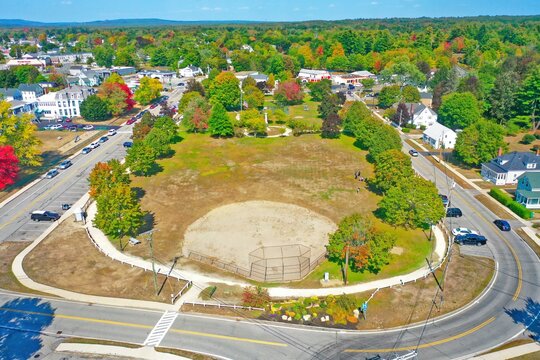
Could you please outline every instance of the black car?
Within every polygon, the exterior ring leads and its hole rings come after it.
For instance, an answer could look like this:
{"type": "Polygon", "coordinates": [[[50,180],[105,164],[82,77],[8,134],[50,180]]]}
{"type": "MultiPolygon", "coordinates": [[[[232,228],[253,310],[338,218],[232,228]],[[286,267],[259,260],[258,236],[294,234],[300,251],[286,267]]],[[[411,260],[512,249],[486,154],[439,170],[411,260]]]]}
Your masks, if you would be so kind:
{"type": "Polygon", "coordinates": [[[123,143],[123,147],[126,148],[131,148],[133,144],[133,142],[129,141],[127,141],[123,143]]]}
{"type": "Polygon", "coordinates": [[[409,154],[413,157],[418,157],[419,155],[418,151],[417,151],[413,149],[411,149],[410,151],[409,149],[409,154]]]}
{"type": "Polygon", "coordinates": [[[502,231],[511,231],[511,227],[509,223],[506,220],[498,219],[494,221],[494,224],[502,231]]]}
{"type": "Polygon", "coordinates": [[[482,245],[486,245],[487,241],[487,240],[484,236],[477,234],[467,234],[465,235],[459,235],[454,238],[454,242],[460,245],[475,245],[479,246],[482,245]]]}
{"type": "Polygon", "coordinates": [[[442,202],[445,207],[449,205],[449,200],[448,196],[443,194],[439,194],[439,198],[440,197],[442,202]]]}
{"type": "Polygon", "coordinates": [[[463,215],[461,210],[458,208],[448,208],[446,213],[446,217],[460,217],[463,215]]]}
{"type": "Polygon", "coordinates": [[[48,211],[35,211],[31,213],[31,220],[36,221],[55,221],[59,219],[60,215],[54,212],[48,211]]]}

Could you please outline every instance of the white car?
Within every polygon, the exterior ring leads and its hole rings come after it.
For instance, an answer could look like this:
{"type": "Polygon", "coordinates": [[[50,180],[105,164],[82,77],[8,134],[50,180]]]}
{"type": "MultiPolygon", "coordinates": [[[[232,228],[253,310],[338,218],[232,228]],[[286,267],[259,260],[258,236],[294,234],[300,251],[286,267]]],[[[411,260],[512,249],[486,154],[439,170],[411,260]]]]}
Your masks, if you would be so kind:
{"type": "Polygon", "coordinates": [[[83,128],[83,130],[93,130],[94,128],[94,126],[92,125],[85,125],[83,128]]]}
{"type": "Polygon", "coordinates": [[[461,227],[459,227],[452,230],[452,234],[455,236],[461,235],[476,234],[478,235],[478,232],[467,228],[461,227]]]}
{"type": "Polygon", "coordinates": [[[50,128],[52,130],[59,130],[63,128],[64,127],[60,124],[54,124],[56,125],[51,125],[50,128]]]}
{"type": "Polygon", "coordinates": [[[89,144],[89,147],[92,149],[94,149],[100,146],[100,145],[99,141],[95,141],[97,142],[91,142],[93,143],[89,144]]]}
{"type": "Polygon", "coordinates": [[[107,134],[109,136],[113,136],[117,133],[115,129],[110,129],[107,134]]]}

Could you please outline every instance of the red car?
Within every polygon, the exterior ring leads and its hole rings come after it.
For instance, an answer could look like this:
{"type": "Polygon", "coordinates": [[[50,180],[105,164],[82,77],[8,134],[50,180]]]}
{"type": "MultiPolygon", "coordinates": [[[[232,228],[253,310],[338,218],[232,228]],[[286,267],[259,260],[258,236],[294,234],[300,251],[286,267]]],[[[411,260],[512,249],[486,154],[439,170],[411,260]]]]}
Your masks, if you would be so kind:
{"type": "Polygon", "coordinates": [[[151,105],[150,108],[151,109],[153,109],[157,107],[159,105],[155,103],[151,105]]]}
{"type": "Polygon", "coordinates": [[[125,123],[128,125],[130,125],[136,122],[138,120],[135,118],[131,118],[125,123]]]}

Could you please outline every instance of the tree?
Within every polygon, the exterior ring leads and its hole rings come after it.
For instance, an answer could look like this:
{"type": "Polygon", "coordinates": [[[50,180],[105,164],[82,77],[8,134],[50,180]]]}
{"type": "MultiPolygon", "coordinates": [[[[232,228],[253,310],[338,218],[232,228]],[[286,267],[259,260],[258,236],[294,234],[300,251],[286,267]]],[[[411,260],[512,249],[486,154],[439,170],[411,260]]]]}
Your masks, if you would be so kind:
{"type": "Polygon", "coordinates": [[[109,119],[111,116],[111,114],[107,103],[98,96],[96,95],[90,95],[82,102],[80,106],[80,110],[81,116],[87,120],[92,121],[101,121],[109,119]]]}
{"type": "Polygon", "coordinates": [[[208,126],[208,122],[210,115],[211,107],[207,100],[199,96],[197,92],[187,94],[197,94],[197,96],[191,96],[191,101],[187,105],[183,113],[182,123],[188,132],[203,132],[207,130],[208,126]]]}
{"type": "Polygon", "coordinates": [[[301,104],[303,101],[304,95],[300,85],[294,80],[287,80],[280,83],[274,93],[274,97],[276,101],[279,105],[290,105],[301,104]]]}
{"type": "Polygon", "coordinates": [[[234,135],[234,130],[233,125],[225,108],[220,101],[213,106],[210,117],[208,121],[208,129],[211,135],[217,137],[228,137],[234,135]]]}
{"type": "Polygon", "coordinates": [[[19,169],[18,165],[19,161],[16,155],[12,146],[6,145],[4,146],[0,146],[0,190],[2,190],[8,186],[14,184],[15,180],[17,177],[19,169]]]}
{"type": "Polygon", "coordinates": [[[105,193],[111,188],[120,184],[129,185],[130,181],[129,174],[127,174],[125,165],[116,159],[112,159],[106,163],[98,162],[91,171],[89,176],[90,190],[89,192],[92,197],[96,198],[105,193]]]}
{"type": "Polygon", "coordinates": [[[379,204],[379,211],[383,220],[392,225],[397,226],[402,226],[408,228],[427,228],[432,224],[436,223],[445,216],[445,209],[438,195],[438,191],[433,183],[418,176],[414,176],[407,181],[404,181],[388,190],[379,204]]]}
{"type": "Polygon", "coordinates": [[[411,116],[405,103],[401,102],[400,102],[393,116],[390,118],[392,122],[401,126],[406,123],[411,119],[411,116]]]}
{"type": "Polygon", "coordinates": [[[322,100],[318,107],[319,116],[324,119],[325,119],[331,114],[338,114],[336,113],[340,110],[339,101],[337,95],[330,93],[328,93],[322,100]]]}
{"type": "Polygon", "coordinates": [[[187,83],[186,88],[186,92],[184,95],[190,92],[198,92],[203,98],[205,95],[205,89],[203,85],[198,81],[194,79],[190,79],[187,83]]]}
{"type": "Polygon", "coordinates": [[[340,138],[340,130],[341,120],[337,113],[330,113],[327,117],[323,119],[321,131],[321,136],[324,138],[340,138]]]}
{"type": "Polygon", "coordinates": [[[148,77],[143,77],[140,81],[140,86],[135,92],[134,97],[137,102],[143,105],[147,105],[153,100],[159,97],[163,87],[159,79],[155,79],[148,77]]]}
{"type": "Polygon", "coordinates": [[[113,65],[114,53],[114,49],[109,46],[105,45],[103,46],[97,46],[95,47],[93,52],[93,56],[97,65],[99,66],[103,66],[109,68],[113,65]]]}
{"type": "Polygon", "coordinates": [[[401,92],[400,87],[397,85],[393,85],[391,86],[387,86],[383,87],[379,94],[379,106],[382,108],[387,108],[391,106],[400,100],[401,92]]]}
{"type": "Polygon", "coordinates": [[[537,113],[540,108],[540,65],[537,65],[530,73],[523,82],[518,94],[518,103],[521,114],[531,115],[532,126],[534,130],[538,130],[540,127],[540,121],[536,121],[537,113]]]}
{"type": "Polygon", "coordinates": [[[395,235],[390,233],[384,232],[375,232],[375,233],[370,240],[369,244],[370,250],[370,254],[366,268],[369,272],[377,274],[384,266],[390,263],[391,255],[391,251],[395,244],[397,239],[395,235]]]}
{"type": "Polygon", "coordinates": [[[41,75],[39,71],[36,67],[28,65],[24,65],[20,66],[13,67],[14,74],[19,84],[29,84],[37,82],[37,80],[41,75]]]}
{"type": "Polygon", "coordinates": [[[489,97],[490,108],[489,115],[495,119],[500,124],[504,124],[511,119],[515,109],[517,94],[519,88],[518,77],[516,73],[512,72],[504,72],[495,80],[495,84],[489,97]]]}
{"type": "Polygon", "coordinates": [[[157,47],[154,51],[151,56],[150,63],[153,66],[167,66],[168,64],[167,52],[166,48],[162,47],[157,47]]]}
{"type": "Polygon", "coordinates": [[[223,72],[216,76],[216,77],[211,84],[208,92],[211,100],[214,103],[219,102],[228,110],[238,109],[240,106],[240,94],[239,81],[233,73],[229,72],[223,72]]]}
{"type": "Polygon", "coordinates": [[[176,141],[178,134],[178,126],[171,117],[165,116],[160,116],[155,120],[153,128],[163,130],[166,136],[169,143],[172,143],[176,141]]]}
{"type": "Polygon", "coordinates": [[[327,96],[332,93],[331,92],[331,81],[326,79],[324,79],[318,82],[313,82],[308,84],[308,89],[309,87],[311,97],[313,101],[321,101],[327,96]]]}
{"type": "Polygon", "coordinates": [[[504,127],[485,120],[480,120],[466,128],[458,134],[454,151],[459,158],[465,163],[470,165],[477,166],[484,162],[488,161],[495,157],[500,149],[506,149],[506,144],[504,141],[504,127]]]}
{"type": "Polygon", "coordinates": [[[41,163],[39,144],[41,144],[35,133],[37,129],[35,125],[32,121],[32,117],[28,114],[24,114],[20,116],[13,115],[10,109],[10,103],[5,101],[0,101],[0,146],[11,146],[20,164],[27,166],[35,166],[41,163]]]}
{"type": "Polygon", "coordinates": [[[266,124],[264,119],[262,115],[255,109],[250,109],[252,110],[247,110],[242,112],[240,120],[242,125],[247,128],[251,132],[258,134],[262,134],[266,133],[266,124]]]}
{"type": "Polygon", "coordinates": [[[426,77],[415,65],[409,62],[405,61],[403,62],[395,63],[381,72],[381,76],[385,82],[391,81],[396,82],[401,85],[404,84],[414,84],[416,85],[425,83],[426,77]]]}
{"type": "Polygon", "coordinates": [[[154,168],[155,168],[156,164],[156,154],[154,150],[147,144],[143,141],[135,141],[132,146],[128,151],[126,157],[126,164],[133,173],[142,175],[147,177],[154,168]]]}
{"type": "Polygon", "coordinates": [[[377,162],[379,161],[379,155],[383,153],[388,150],[395,149],[400,150],[402,147],[401,139],[398,132],[391,126],[383,123],[373,118],[368,121],[375,122],[377,125],[373,128],[373,132],[371,134],[372,139],[369,148],[369,154],[370,158],[377,162]]]}
{"type": "Polygon", "coordinates": [[[179,102],[178,107],[178,111],[179,113],[183,113],[194,98],[203,98],[203,96],[201,96],[199,92],[194,91],[190,91],[183,94],[179,102]]]}
{"type": "Polygon", "coordinates": [[[361,82],[363,86],[365,91],[371,91],[373,87],[375,84],[375,80],[371,78],[365,78],[367,79],[362,79],[361,82]]]}
{"type": "Polygon", "coordinates": [[[116,52],[114,60],[114,65],[119,66],[135,66],[136,64],[134,49],[127,47],[122,47],[124,48],[119,48],[116,52]]]}
{"type": "Polygon", "coordinates": [[[410,157],[405,154],[400,150],[396,149],[391,149],[381,153],[378,157],[377,161],[375,164],[375,176],[372,183],[383,193],[405,181],[414,176],[414,172],[412,168],[410,157]]]}
{"type": "Polygon", "coordinates": [[[113,72],[110,76],[105,79],[103,83],[123,84],[125,84],[125,83],[124,79],[118,74],[119,73],[113,72]]]}
{"type": "Polygon", "coordinates": [[[123,84],[108,82],[104,82],[100,87],[97,94],[102,100],[106,102],[109,112],[114,116],[118,116],[132,109],[134,105],[133,96],[127,85],[123,84]]]}
{"type": "Polygon", "coordinates": [[[275,75],[271,73],[270,75],[269,73],[268,79],[266,83],[268,89],[272,90],[275,86],[275,75]]]}
{"type": "Polygon", "coordinates": [[[244,88],[244,94],[243,98],[244,103],[247,103],[247,107],[249,108],[256,109],[262,109],[264,105],[264,96],[263,92],[257,87],[251,85],[244,88]]]}
{"type": "Polygon", "coordinates": [[[421,96],[420,98],[420,93],[417,87],[410,85],[406,85],[402,90],[402,98],[404,102],[412,103],[416,103],[420,102],[421,96]]]}
{"type": "Polygon", "coordinates": [[[144,139],[144,143],[152,150],[157,158],[160,158],[166,156],[171,153],[172,150],[170,146],[171,140],[170,136],[165,129],[155,127],[148,133],[144,139]]]}
{"type": "Polygon", "coordinates": [[[103,231],[106,235],[116,239],[120,238],[126,235],[135,235],[143,222],[144,213],[141,209],[135,193],[128,185],[123,183],[109,189],[97,197],[97,213],[93,223],[103,231]]]}
{"type": "Polygon", "coordinates": [[[472,93],[467,92],[463,93],[452,93],[442,97],[442,103],[439,109],[438,118],[439,122],[452,129],[463,129],[479,121],[482,117],[479,104],[477,100],[472,93]]]}
{"type": "Polygon", "coordinates": [[[364,103],[360,102],[353,102],[352,104],[345,114],[343,118],[343,131],[348,134],[356,136],[358,130],[358,126],[367,119],[372,117],[371,111],[367,107],[364,103]]]}

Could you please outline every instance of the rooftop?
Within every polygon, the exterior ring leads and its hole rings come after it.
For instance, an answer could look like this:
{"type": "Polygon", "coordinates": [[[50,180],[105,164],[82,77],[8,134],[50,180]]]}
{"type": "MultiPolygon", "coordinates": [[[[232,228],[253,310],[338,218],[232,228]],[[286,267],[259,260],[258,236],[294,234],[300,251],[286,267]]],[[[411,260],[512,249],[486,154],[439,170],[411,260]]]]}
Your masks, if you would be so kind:
{"type": "Polygon", "coordinates": [[[510,153],[499,156],[486,163],[481,164],[485,166],[498,173],[502,173],[510,171],[540,171],[540,166],[536,166],[540,163],[540,156],[534,153],[530,152],[510,152],[510,153]],[[532,164],[533,168],[530,167],[532,164]]]}

